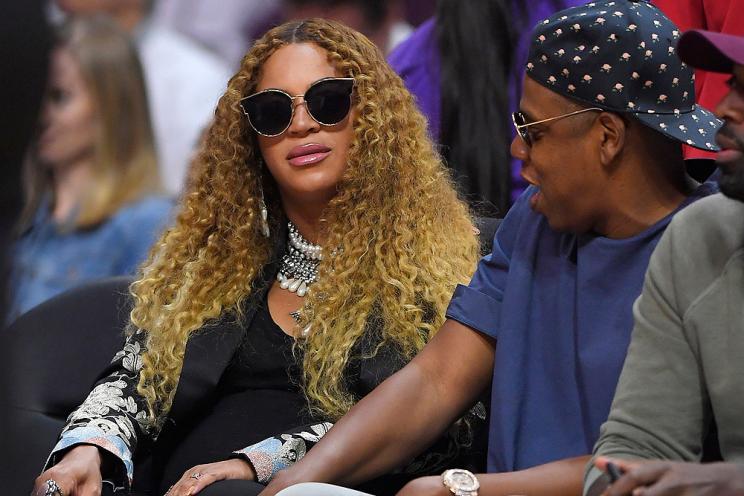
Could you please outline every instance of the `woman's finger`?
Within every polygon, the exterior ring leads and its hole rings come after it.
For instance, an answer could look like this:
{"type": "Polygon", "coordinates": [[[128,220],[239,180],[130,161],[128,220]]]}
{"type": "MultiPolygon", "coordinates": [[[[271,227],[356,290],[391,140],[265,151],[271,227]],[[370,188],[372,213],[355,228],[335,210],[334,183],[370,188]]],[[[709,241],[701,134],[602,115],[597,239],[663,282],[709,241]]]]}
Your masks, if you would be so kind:
{"type": "Polygon", "coordinates": [[[202,475],[196,482],[193,486],[192,493],[191,491],[190,496],[198,494],[202,490],[213,483],[227,478],[227,474],[223,472],[211,472],[202,475]]]}
{"type": "Polygon", "coordinates": [[[170,487],[165,496],[184,496],[189,493],[187,492],[191,485],[190,482],[192,474],[197,473],[194,468],[190,470],[185,472],[179,480],[174,484],[170,487]]]}

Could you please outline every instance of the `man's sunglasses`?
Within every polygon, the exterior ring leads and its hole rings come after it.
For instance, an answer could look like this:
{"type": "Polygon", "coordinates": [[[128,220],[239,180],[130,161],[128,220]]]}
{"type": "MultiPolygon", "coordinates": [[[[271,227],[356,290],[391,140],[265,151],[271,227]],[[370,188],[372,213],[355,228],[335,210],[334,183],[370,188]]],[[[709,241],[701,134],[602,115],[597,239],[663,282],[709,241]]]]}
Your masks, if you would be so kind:
{"type": "Polygon", "coordinates": [[[531,147],[532,145],[532,140],[529,133],[528,128],[534,125],[556,120],[576,115],[590,111],[603,111],[603,109],[596,107],[591,108],[587,108],[553,117],[532,122],[528,122],[524,114],[520,111],[514,112],[512,115],[512,120],[517,133],[526,144],[531,147]]]}
{"type": "Polygon", "coordinates": [[[243,112],[247,115],[250,125],[258,134],[268,137],[278,136],[286,131],[291,124],[296,106],[294,100],[301,97],[311,118],[321,125],[330,126],[338,124],[345,119],[351,108],[351,97],[354,86],[354,78],[337,78],[333,77],[318,80],[309,87],[304,95],[297,95],[293,96],[280,89],[266,89],[239,100],[243,112]]]}

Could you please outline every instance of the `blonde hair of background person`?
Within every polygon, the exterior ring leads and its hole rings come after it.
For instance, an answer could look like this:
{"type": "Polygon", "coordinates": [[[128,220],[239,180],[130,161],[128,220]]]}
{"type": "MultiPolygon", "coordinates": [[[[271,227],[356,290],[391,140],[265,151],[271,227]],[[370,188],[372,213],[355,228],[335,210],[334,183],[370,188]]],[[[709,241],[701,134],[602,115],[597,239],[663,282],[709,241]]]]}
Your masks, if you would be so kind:
{"type": "Polygon", "coordinates": [[[383,343],[393,343],[408,357],[414,355],[443,323],[445,310],[456,284],[469,281],[478,257],[478,244],[466,205],[460,201],[449,177],[426,134],[426,123],[398,76],[389,68],[379,50],[363,36],[336,22],[316,19],[277,27],[259,39],[245,58],[217,107],[215,121],[194,164],[195,174],[174,226],[161,237],[132,290],[135,303],[131,316],[132,325],[148,332],[138,390],[147,399],[151,421],[158,425],[170,408],[182,366],[186,342],[194,331],[226,311],[240,312],[240,304],[251,292],[251,286],[269,258],[273,241],[262,236],[259,209],[259,191],[263,188],[274,234],[282,213],[276,184],[263,165],[255,136],[239,106],[240,99],[255,92],[262,64],[280,47],[294,43],[312,43],[325,50],[340,74],[355,78],[353,140],[338,191],[323,213],[322,236],[327,252],[319,267],[319,277],[304,302],[298,329],[310,325],[313,332],[296,343],[303,352],[304,390],[314,411],[334,420],[341,417],[355,402],[344,386],[342,373],[348,363],[352,347],[362,336],[372,315],[381,322],[383,343]]]}
{"type": "MultiPolygon", "coordinates": [[[[153,136],[142,70],[136,50],[126,33],[104,16],[71,18],[59,31],[56,48],[66,50],[77,63],[92,100],[97,121],[91,175],[91,183],[79,201],[76,216],[68,227],[90,228],[104,221],[126,204],[160,190],[153,136]]],[[[22,228],[30,223],[44,196],[52,190],[52,171],[40,163],[33,150],[23,167],[25,202],[20,224],[22,228]]]]}

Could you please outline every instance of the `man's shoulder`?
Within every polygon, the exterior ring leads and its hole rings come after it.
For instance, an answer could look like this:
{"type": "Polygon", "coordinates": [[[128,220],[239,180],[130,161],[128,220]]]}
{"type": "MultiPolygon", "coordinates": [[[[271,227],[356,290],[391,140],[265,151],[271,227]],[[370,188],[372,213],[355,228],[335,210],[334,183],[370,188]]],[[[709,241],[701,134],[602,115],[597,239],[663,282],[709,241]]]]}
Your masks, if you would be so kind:
{"type": "Polygon", "coordinates": [[[717,249],[734,251],[740,248],[744,239],[744,203],[727,197],[719,193],[701,199],[684,209],[676,215],[669,227],[676,244],[681,242],[689,246],[699,245],[717,249]]]}
{"type": "Polygon", "coordinates": [[[729,261],[744,248],[744,203],[729,198],[719,193],[699,200],[678,213],[669,226],[652,258],[652,264],[668,277],[672,277],[676,287],[683,288],[688,297],[693,298],[720,277],[729,261]],[[671,273],[666,272],[671,268],[671,273]]]}

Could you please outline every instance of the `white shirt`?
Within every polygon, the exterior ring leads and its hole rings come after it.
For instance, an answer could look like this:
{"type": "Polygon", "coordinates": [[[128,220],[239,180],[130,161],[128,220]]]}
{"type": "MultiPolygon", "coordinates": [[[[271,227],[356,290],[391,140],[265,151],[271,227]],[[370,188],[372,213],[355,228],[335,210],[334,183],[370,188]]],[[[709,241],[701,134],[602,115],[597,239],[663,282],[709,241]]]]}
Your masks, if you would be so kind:
{"type": "Polygon", "coordinates": [[[218,100],[224,92],[232,73],[220,59],[188,38],[155,23],[144,23],[137,32],[136,39],[144,72],[159,162],[162,183],[168,192],[176,195],[181,191],[189,167],[202,133],[211,123],[218,100]]]}

